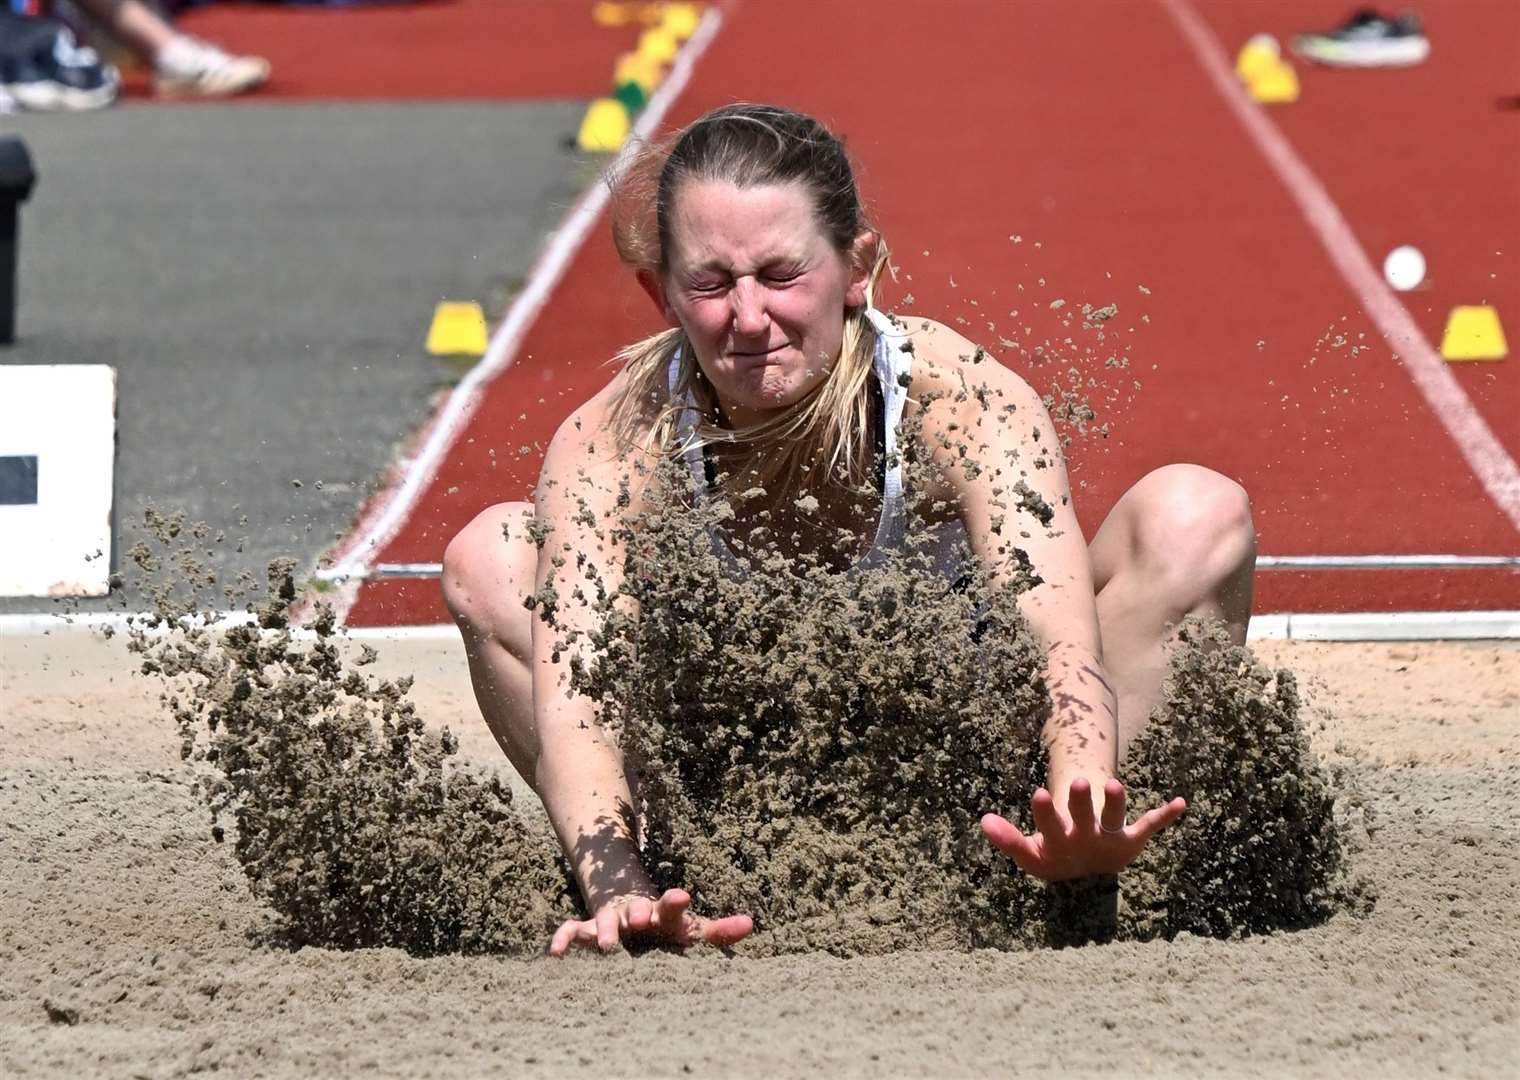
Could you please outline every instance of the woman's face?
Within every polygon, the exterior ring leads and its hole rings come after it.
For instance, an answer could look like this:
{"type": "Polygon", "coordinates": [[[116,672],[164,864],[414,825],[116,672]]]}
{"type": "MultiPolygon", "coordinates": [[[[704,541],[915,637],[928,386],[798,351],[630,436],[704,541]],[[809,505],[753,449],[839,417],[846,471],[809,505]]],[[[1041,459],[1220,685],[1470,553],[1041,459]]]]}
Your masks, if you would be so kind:
{"type": "MultiPolygon", "coordinates": [[[[853,269],[815,219],[811,194],[796,183],[741,188],[724,181],[688,180],[677,187],[671,219],[671,248],[666,276],[656,297],[669,317],[682,326],[731,423],[751,425],[772,411],[792,405],[822,382],[840,354],[846,308],[864,305],[867,271],[853,269]]],[[[856,241],[857,247],[872,242],[868,232],[856,241]]]]}

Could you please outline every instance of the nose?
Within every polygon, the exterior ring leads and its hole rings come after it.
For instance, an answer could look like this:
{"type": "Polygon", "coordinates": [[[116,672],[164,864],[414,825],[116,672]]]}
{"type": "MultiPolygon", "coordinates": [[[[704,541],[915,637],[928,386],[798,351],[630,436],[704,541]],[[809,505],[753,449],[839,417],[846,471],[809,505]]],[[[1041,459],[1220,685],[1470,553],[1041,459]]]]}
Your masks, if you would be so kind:
{"type": "Polygon", "coordinates": [[[764,291],[754,278],[745,277],[737,280],[730,293],[736,334],[742,337],[754,337],[762,335],[768,330],[769,317],[765,305],[764,291]]]}

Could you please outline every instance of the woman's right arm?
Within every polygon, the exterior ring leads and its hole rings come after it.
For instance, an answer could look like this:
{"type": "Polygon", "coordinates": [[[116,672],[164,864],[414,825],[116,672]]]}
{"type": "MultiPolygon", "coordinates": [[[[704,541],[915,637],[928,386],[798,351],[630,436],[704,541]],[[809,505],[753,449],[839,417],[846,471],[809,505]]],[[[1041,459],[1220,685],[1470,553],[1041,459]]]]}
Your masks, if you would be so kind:
{"type": "Polygon", "coordinates": [[[555,604],[554,626],[533,618],[533,698],[539,745],[535,785],[580,886],[591,919],[566,922],[555,935],[549,951],[560,955],[574,942],[610,949],[627,933],[655,935],[682,945],[701,940],[726,945],[747,936],[753,925],[747,915],[709,920],[688,913],[689,895],[676,888],[660,894],[641,863],[636,836],[636,818],[620,748],[599,724],[594,701],[569,691],[570,662],[578,652],[589,664],[590,639],[601,617],[588,600],[601,588],[614,595],[622,582],[624,550],[618,536],[630,502],[637,506],[642,476],[612,443],[599,395],[563,424],[548,448],[536,497],[537,522],[544,531],[536,582],[539,596],[555,604]],[[573,596],[579,585],[585,598],[573,596]]]}
{"type": "Polygon", "coordinates": [[[592,912],[615,895],[654,893],[638,859],[634,814],[620,749],[598,723],[594,701],[569,691],[570,661],[577,652],[590,661],[588,640],[599,620],[588,599],[575,598],[576,587],[598,577],[609,593],[617,591],[622,577],[622,548],[617,539],[619,484],[634,481],[599,424],[598,400],[594,399],[561,425],[547,451],[536,496],[537,521],[543,531],[536,582],[541,604],[553,603],[555,625],[533,618],[533,696],[540,748],[535,784],[592,912]]]}

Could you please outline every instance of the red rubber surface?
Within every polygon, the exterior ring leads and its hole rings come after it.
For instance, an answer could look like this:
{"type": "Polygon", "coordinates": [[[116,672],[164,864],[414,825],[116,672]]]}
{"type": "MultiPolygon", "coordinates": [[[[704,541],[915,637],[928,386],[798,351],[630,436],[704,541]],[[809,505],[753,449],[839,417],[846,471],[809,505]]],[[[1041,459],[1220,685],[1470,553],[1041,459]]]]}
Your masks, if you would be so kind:
{"type": "Polygon", "coordinates": [[[438,581],[429,579],[397,579],[367,581],[345,621],[350,626],[434,625],[452,622],[443,600],[438,581]]]}
{"type": "MultiPolygon", "coordinates": [[[[1430,62],[1407,69],[1331,70],[1294,60],[1304,89],[1298,104],[1272,110],[1273,118],[1333,195],[1375,266],[1398,244],[1414,244],[1428,257],[1427,281],[1401,298],[1429,341],[1438,346],[1448,313],[1455,305],[1489,303],[1500,311],[1512,353],[1505,363],[1456,363],[1451,370],[1511,456],[1520,459],[1520,101],[1520,7],[1506,0],[1440,0],[1417,5],[1433,47],[1430,62]]],[[[1316,26],[1326,7],[1317,0],[1211,3],[1204,9],[1221,40],[1238,43],[1259,29],[1275,33],[1286,45],[1295,27],[1316,26]]]]}
{"type": "MultiPolygon", "coordinates": [[[[1005,357],[1040,389],[1073,364],[1100,384],[1089,393],[1115,431],[1110,440],[1081,440],[1070,449],[1080,515],[1089,534],[1125,488],[1158,464],[1195,460],[1239,479],[1252,494],[1262,551],[1273,554],[1518,553],[1517,533],[1489,498],[1374,329],[1277,178],[1224,105],[1171,21],[1155,3],[875,3],[867,20],[853,4],[750,0],[725,25],[671,118],[677,124],[730,99],[776,100],[815,113],[844,133],[862,165],[862,183],[896,252],[900,279],[880,305],[950,321],[991,346],[1001,337],[1056,343],[1052,363],[1005,357]],[[1132,346],[1130,371],[1116,374],[1080,351],[1084,336],[1061,320],[1083,301],[1120,305],[1110,329],[1132,346]],[[1369,350],[1315,344],[1330,329],[1369,350]]],[[[1410,309],[1434,336],[1449,304],[1488,299],[1520,345],[1517,260],[1498,237],[1520,238],[1520,115],[1495,110],[1493,99],[1520,89],[1498,43],[1520,39],[1520,5],[1452,1],[1422,5],[1437,43],[1429,63],[1407,72],[1313,72],[1300,62],[1303,99],[1271,113],[1347,215],[1375,262],[1396,241],[1421,245],[1432,267],[1429,289],[1411,295],[1410,309]]],[[[438,561],[448,539],[484,505],[529,494],[541,448],[565,414],[607,378],[601,360],[654,322],[601,230],[585,247],[528,336],[517,364],[491,387],[485,404],[380,562],[438,561]]],[[[1262,573],[1258,612],[1520,607],[1520,575],[1471,571],[1262,573]]],[[[1327,9],[1304,0],[1252,4],[1221,1],[1198,5],[1232,53],[1250,32],[1316,26],[1327,9]]],[[[1511,454],[1520,453],[1520,359],[1458,373],[1511,454]]],[[[351,623],[437,622],[435,586],[366,585],[351,623]]]]}
{"type": "MultiPolygon", "coordinates": [[[[426,0],[419,2],[322,9],[246,3],[219,3],[187,12],[178,22],[180,28],[236,53],[263,56],[272,63],[272,80],[256,93],[235,100],[390,100],[590,98],[610,93],[615,57],[635,46],[642,27],[601,28],[592,20],[590,0],[426,0]]],[[[129,97],[150,95],[148,74],[130,71],[124,88],[129,97]]]]}
{"type": "Polygon", "coordinates": [[[1513,608],[1520,593],[1520,570],[1483,568],[1458,571],[1428,570],[1350,570],[1305,572],[1273,570],[1259,572],[1255,579],[1254,608],[1255,612],[1329,612],[1466,611],[1513,608]],[[1328,593],[1332,603],[1318,603],[1319,595],[1328,593]]]}

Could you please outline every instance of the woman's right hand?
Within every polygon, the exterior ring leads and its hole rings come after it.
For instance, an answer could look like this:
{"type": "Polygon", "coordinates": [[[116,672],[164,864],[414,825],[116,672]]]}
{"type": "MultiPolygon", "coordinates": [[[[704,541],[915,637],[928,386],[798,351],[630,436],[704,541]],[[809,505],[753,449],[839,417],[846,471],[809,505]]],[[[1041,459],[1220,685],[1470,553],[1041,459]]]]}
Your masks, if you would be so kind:
{"type": "Polygon", "coordinates": [[[698,943],[725,946],[731,945],[748,936],[753,930],[753,918],[743,914],[711,919],[691,914],[688,909],[691,901],[689,894],[682,889],[670,889],[658,898],[636,895],[616,896],[602,904],[591,919],[566,921],[553,936],[548,950],[550,955],[561,956],[573,945],[595,947],[604,952],[611,951],[622,939],[633,938],[661,941],[683,947],[698,943]]]}

